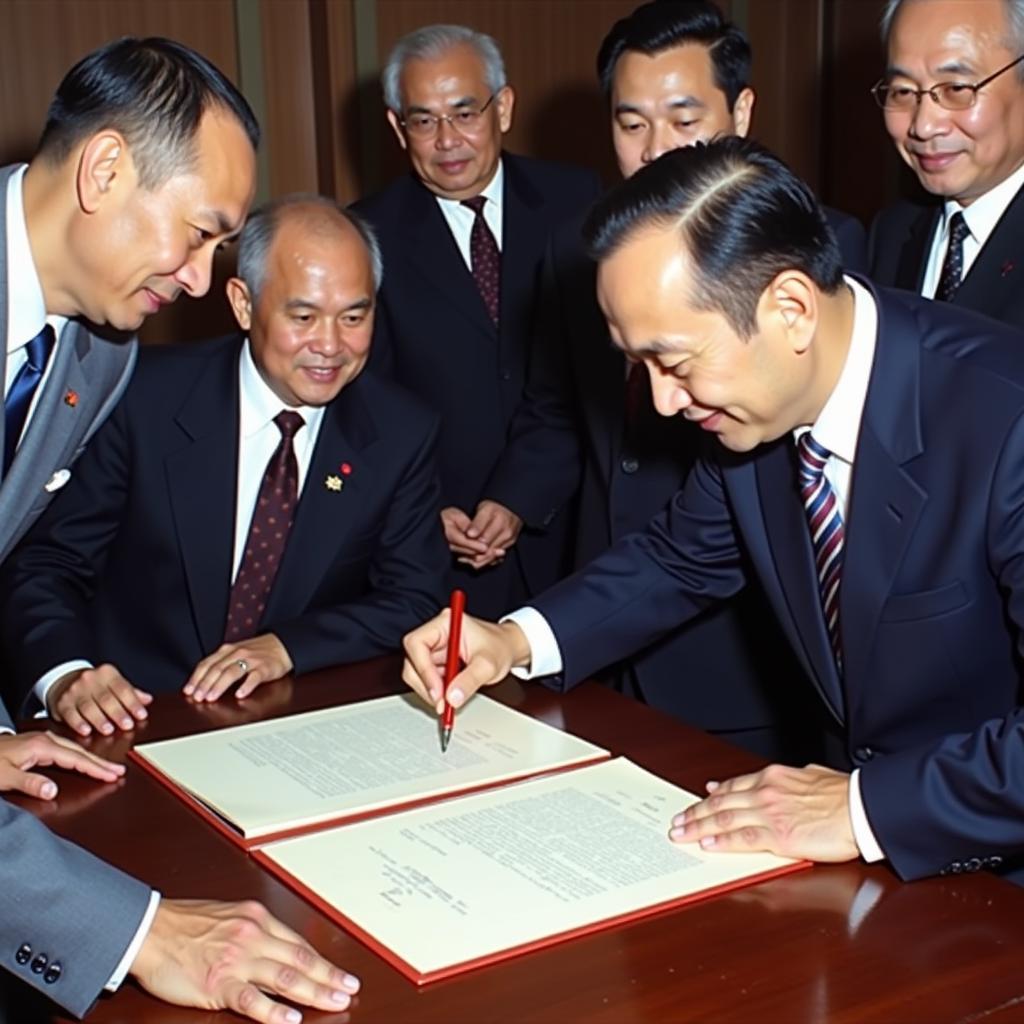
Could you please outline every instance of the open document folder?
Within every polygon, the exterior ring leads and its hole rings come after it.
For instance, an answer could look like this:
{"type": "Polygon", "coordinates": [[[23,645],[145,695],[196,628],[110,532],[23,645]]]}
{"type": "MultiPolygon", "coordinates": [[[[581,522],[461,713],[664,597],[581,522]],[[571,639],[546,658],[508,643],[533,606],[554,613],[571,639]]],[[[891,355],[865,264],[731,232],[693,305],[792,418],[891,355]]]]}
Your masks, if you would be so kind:
{"type": "Polygon", "coordinates": [[[446,753],[440,751],[437,715],[408,693],[137,746],[130,756],[232,840],[247,848],[278,837],[556,770],[608,758],[607,751],[484,696],[477,696],[459,711],[458,724],[446,753]]]}
{"type": "Polygon", "coordinates": [[[698,845],[677,846],[666,837],[672,815],[699,799],[622,758],[270,844],[255,852],[254,857],[419,985],[809,865],[772,855],[704,852],[698,845]]]}

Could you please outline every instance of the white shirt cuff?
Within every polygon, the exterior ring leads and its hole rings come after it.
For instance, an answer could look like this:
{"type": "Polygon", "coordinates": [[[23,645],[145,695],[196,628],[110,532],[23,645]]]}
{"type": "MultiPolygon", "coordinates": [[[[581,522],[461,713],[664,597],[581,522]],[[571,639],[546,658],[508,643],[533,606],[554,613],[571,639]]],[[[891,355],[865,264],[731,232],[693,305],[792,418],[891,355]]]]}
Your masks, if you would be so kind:
{"type": "Polygon", "coordinates": [[[15,730],[11,728],[4,726],[0,726],[0,735],[7,734],[15,734],[15,730]]]}
{"type": "Polygon", "coordinates": [[[517,625],[525,634],[531,653],[531,664],[524,668],[512,668],[512,674],[518,678],[526,680],[558,673],[562,668],[562,658],[557,640],[549,624],[542,614],[532,607],[525,606],[503,617],[500,622],[511,622],[517,625]]]}
{"type": "Polygon", "coordinates": [[[126,976],[147,937],[157,910],[161,896],[159,892],[153,890],[150,895],[148,907],[133,939],[106,985],[104,991],[113,992],[117,990],[126,976]]]}
{"type": "Polygon", "coordinates": [[[854,838],[863,859],[868,863],[872,863],[884,860],[885,856],[877,841],[869,823],[864,807],[859,784],[859,776],[860,770],[856,769],[852,773],[849,790],[849,810],[854,838]]]}
{"type": "Polygon", "coordinates": [[[44,717],[48,715],[48,707],[46,701],[47,694],[55,682],[69,672],[87,669],[94,667],[90,662],[82,659],[75,659],[59,665],[45,673],[35,684],[32,691],[41,708],[35,712],[34,717],[44,717]]]}

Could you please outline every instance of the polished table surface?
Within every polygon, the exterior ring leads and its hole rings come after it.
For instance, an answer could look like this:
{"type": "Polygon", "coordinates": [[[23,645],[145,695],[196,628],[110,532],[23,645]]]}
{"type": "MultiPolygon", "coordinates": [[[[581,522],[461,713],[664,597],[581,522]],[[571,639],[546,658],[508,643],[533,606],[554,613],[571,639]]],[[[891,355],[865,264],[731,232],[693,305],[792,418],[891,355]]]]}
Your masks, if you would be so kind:
{"type": "MultiPolygon", "coordinates": [[[[998,1024],[1024,1020],[1024,890],[984,873],[901,883],[885,866],[821,866],[556,946],[420,989],[262,870],[137,767],[130,766],[125,779],[107,787],[61,773],[59,800],[47,806],[21,799],[54,829],[172,896],[261,900],[331,959],[360,976],[364,985],[352,1008],[342,1015],[306,1011],[305,1020],[382,1024],[429,1022],[697,1021],[802,1024],[812,1022],[947,1022],[998,1024]]],[[[489,692],[507,703],[612,750],[697,793],[708,778],[722,778],[757,766],[754,758],[591,682],[562,698],[537,685],[509,682],[489,692]]],[[[149,722],[129,736],[91,741],[91,749],[123,762],[129,745],[401,691],[397,659],[379,660],[263,687],[242,705],[230,698],[200,707],[175,694],[155,699],[149,722]]],[[[102,997],[88,1018],[98,1024],[176,1024],[235,1020],[234,1016],[176,1008],[154,1001],[129,980],[116,995],[102,997]]],[[[9,988],[0,998],[0,1020],[18,1024],[65,1019],[50,1006],[9,988]]]]}

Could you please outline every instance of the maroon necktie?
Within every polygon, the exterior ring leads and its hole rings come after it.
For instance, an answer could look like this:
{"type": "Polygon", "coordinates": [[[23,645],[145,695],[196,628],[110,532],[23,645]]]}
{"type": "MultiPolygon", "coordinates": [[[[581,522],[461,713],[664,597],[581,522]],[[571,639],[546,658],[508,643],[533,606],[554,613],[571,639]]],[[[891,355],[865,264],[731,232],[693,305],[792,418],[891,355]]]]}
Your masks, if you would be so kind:
{"type": "Polygon", "coordinates": [[[231,591],[224,640],[230,642],[253,636],[260,621],[284,551],[298,498],[298,468],[292,439],[305,422],[297,412],[283,411],[273,419],[283,436],[267,465],[260,487],[240,567],[231,591]]]}
{"type": "Polygon", "coordinates": [[[483,215],[483,210],[487,200],[485,196],[479,195],[461,202],[475,213],[470,239],[471,272],[492,321],[497,325],[499,317],[500,272],[500,253],[495,239],[483,215]]]}

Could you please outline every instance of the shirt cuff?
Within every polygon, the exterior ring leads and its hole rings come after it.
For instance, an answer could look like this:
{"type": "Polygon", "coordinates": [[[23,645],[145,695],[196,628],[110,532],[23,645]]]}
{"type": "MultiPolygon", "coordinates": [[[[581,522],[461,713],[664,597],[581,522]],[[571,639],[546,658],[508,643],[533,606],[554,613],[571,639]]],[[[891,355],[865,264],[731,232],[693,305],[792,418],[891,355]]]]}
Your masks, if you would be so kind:
{"type": "Polygon", "coordinates": [[[527,680],[560,672],[562,668],[562,657],[556,637],[547,621],[540,612],[530,606],[525,606],[503,617],[500,622],[513,622],[523,631],[531,652],[531,661],[529,666],[512,668],[512,674],[518,678],[527,680]]]}
{"type": "Polygon", "coordinates": [[[45,673],[35,684],[32,691],[33,695],[41,707],[34,712],[34,717],[46,717],[48,713],[48,707],[46,701],[47,694],[57,680],[69,672],[87,669],[94,667],[89,661],[81,659],[75,659],[59,665],[45,673]]]}
{"type": "Polygon", "coordinates": [[[854,838],[861,855],[866,862],[872,863],[884,860],[885,855],[878,843],[869,823],[864,807],[859,784],[860,769],[855,769],[851,777],[849,791],[849,810],[854,838]]]}
{"type": "Polygon", "coordinates": [[[134,937],[104,988],[104,991],[113,992],[117,990],[128,973],[148,934],[160,902],[160,893],[154,890],[150,894],[149,904],[134,937]]]}

